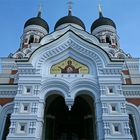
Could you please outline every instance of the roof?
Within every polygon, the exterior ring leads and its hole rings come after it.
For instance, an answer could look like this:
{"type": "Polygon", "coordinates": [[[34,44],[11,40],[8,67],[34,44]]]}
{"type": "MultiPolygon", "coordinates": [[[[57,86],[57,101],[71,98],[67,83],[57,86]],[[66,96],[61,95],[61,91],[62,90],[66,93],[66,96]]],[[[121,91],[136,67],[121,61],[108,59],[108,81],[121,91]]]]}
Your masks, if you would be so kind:
{"type": "Polygon", "coordinates": [[[81,21],[82,20],[75,16],[72,16],[70,10],[68,16],[65,16],[58,20],[56,24],[55,25],[54,31],[55,30],[57,30],[55,29],[61,25],[68,23],[72,23],[76,24],[80,26],[85,30],[85,26],[83,22],[81,21]]]}
{"type": "Polygon", "coordinates": [[[24,28],[25,28],[30,25],[38,25],[44,28],[49,32],[49,28],[48,24],[45,20],[40,17],[36,16],[38,17],[29,18],[31,19],[27,20],[24,26],[24,28]]]}
{"type": "Polygon", "coordinates": [[[103,25],[109,25],[115,28],[116,30],[116,25],[115,24],[112,20],[106,17],[102,17],[104,16],[100,17],[96,20],[94,21],[91,27],[91,32],[96,28],[103,25]]]}

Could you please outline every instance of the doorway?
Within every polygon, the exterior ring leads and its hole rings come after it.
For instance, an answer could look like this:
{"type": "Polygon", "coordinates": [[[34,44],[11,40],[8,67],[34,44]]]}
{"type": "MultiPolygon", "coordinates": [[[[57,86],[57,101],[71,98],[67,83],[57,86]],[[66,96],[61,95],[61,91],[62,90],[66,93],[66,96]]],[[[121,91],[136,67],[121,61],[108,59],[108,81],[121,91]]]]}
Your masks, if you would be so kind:
{"type": "Polygon", "coordinates": [[[69,111],[67,105],[66,107],[65,101],[63,97],[59,95],[50,95],[46,100],[46,104],[44,120],[44,129],[43,133],[45,133],[44,136],[44,140],[96,140],[96,132],[95,117],[94,104],[93,100],[90,96],[86,95],[83,95],[77,96],[72,107],[71,111],[69,111]]]}

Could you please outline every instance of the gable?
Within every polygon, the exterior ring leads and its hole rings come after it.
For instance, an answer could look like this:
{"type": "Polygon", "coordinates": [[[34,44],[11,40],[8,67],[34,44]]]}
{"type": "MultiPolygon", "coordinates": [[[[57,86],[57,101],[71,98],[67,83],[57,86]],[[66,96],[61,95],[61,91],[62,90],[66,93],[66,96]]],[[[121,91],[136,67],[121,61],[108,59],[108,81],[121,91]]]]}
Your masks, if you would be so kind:
{"type": "MultiPolygon", "coordinates": [[[[83,69],[79,70],[80,73],[87,73],[96,75],[97,73],[97,69],[99,72],[101,71],[107,66],[114,64],[114,62],[112,63],[109,57],[105,51],[95,44],[90,43],[87,41],[82,39],[78,36],[71,32],[72,31],[68,32],[64,35],[58,39],[48,44],[43,45],[34,51],[29,59],[29,63],[36,69],[39,74],[46,76],[44,75],[52,74],[52,67],[56,65],[55,69],[56,68],[58,64],[70,58],[78,65],[87,66],[88,70],[89,68],[88,72],[83,72],[83,69]]],[[[58,68],[55,70],[59,72],[54,72],[54,74],[56,73],[60,73],[60,67],[58,70],[58,68]]],[[[120,64],[116,66],[118,67],[119,66],[120,68],[120,64]]],[[[61,68],[64,69],[64,67],[61,68]]]]}

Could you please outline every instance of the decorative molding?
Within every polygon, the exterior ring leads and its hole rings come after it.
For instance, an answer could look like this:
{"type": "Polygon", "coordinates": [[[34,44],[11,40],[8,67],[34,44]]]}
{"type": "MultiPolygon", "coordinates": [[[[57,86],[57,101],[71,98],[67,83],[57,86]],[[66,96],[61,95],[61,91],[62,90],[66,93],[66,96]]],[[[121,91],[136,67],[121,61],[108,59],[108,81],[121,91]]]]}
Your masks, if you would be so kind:
{"type": "Polygon", "coordinates": [[[0,98],[8,98],[6,97],[10,98],[14,98],[16,96],[17,92],[18,91],[12,91],[8,90],[10,91],[0,91],[0,98]]]}
{"type": "Polygon", "coordinates": [[[34,95],[38,95],[41,87],[40,86],[39,84],[36,84],[34,88],[34,95]]]}
{"type": "Polygon", "coordinates": [[[36,122],[30,122],[29,127],[29,134],[34,134],[36,129],[36,122]]]}
{"type": "Polygon", "coordinates": [[[103,66],[101,58],[99,58],[99,56],[94,52],[96,51],[89,50],[84,47],[77,44],[71,39],[68,40],[64,43],[62,45],[58,46],[57,47],[45,52],[43,53],[45,54],[42,54],[38,62],[37,67],[37,68],[41,68],[41,67],[45,62],[45,61],[51,57],[53,57],[59,54],[59,53],[64,51],[68,49],[69,48],[70,48],[83,55],[84,55],[89,58],[96,62],[96,63],[98,67],[98,68],[102,68],[103,66]]]}
{"type": "Polygon", "coordinates": [[[115,75],[118,74],[120,75],[121,71],[120,68],[118,69],[114,67],[113,69],[100,69],[100,74],[114,75],[115,73],[115,75]]]}
{"type": "Polygon", "coordinates": [[[37,102],[33,102],[32,105],[31,109],[31,113],[36,114],[38,110],[38,103],[37,102]]]}
{"type": "Polygon", "coordinates": [[[105,132],[105,136],[111,135],[111,129],[110,131],[111,127],[110,129],[110,123],[106,121],[104,121],[104,126],[105,132]]]}
{"type": "Polygon", "coordinates": [[[136,91],[132,90],[134,91],[130,90],[132,91],[123,91],[123,95],[126,97],[131,97],[135,98],[136,97],[140,98],[140,91],[136,91]]]}
{"type": "Polygon", "coordinates": [[[129,126],[129,122],[124,122],[123,125],[124,125],[124,129],[125,135],[131,135],[129,126]]]}
{"type": "Polygon", "coordinates": [[[102,103],[103,114],[108,114],[109,113],[108,104],[106,103],[102,103]]]}
{"type": "Polygon", "coordinates": [[[36,70],[31,68],[26,69],[28,68],[21,68],[23,69],[19,69],[18,72],[20,74],[35,74],[36,72],[36,70]]]}

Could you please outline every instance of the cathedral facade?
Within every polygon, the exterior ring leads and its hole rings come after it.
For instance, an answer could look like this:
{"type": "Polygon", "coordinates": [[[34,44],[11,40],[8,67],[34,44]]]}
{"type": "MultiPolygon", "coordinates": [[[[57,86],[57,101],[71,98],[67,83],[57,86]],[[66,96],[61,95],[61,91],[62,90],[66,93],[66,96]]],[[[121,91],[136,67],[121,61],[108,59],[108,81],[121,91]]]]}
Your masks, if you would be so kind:
{"type": "Polygon", "coordinates": [[[139,63],[139,59],[134,58],[130,55],[125,53],[120,47],[119,40],[115,23],[111,19],[104,17],[101,10],[99,10],[99,18],[92,23],[91,32],[87,32],[84,24],[79,18],[72,15],[71,9],[68,10],[68,15],[58,20],[52,33],[49,33],[49,27],[46,21],[41,16],[41,12],[39,11],[37,16],[27,20],[24,26],[24,31],[21,40],[20,48],[14,53],[5,58],[1,58],[2,70],[0,74],[0,140],[84,140],[140,140],[140,84],[139,63]]]}

